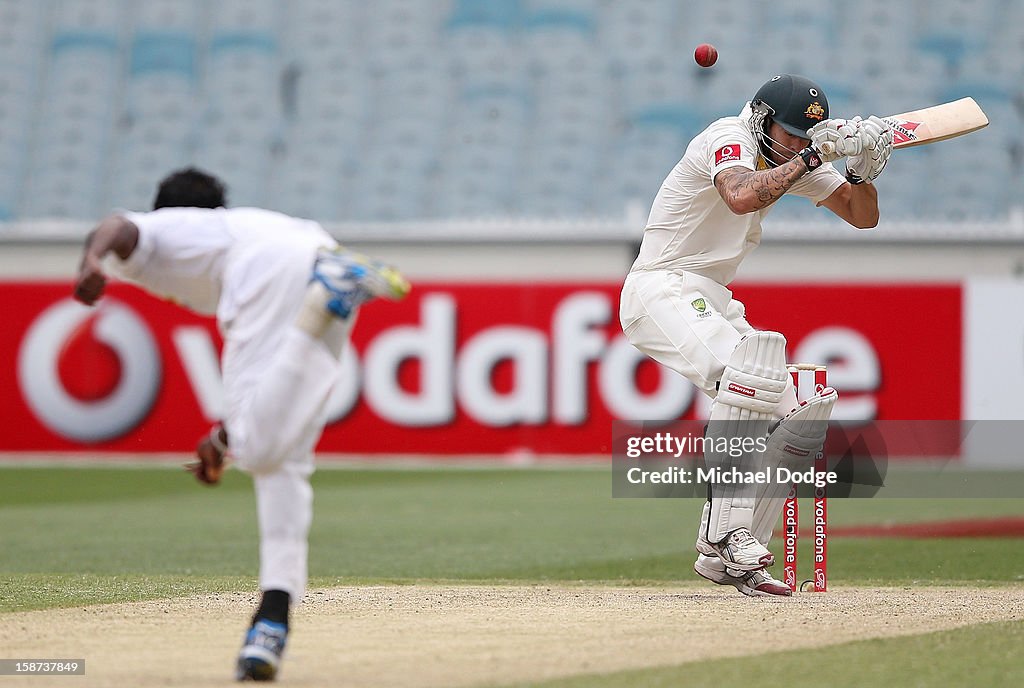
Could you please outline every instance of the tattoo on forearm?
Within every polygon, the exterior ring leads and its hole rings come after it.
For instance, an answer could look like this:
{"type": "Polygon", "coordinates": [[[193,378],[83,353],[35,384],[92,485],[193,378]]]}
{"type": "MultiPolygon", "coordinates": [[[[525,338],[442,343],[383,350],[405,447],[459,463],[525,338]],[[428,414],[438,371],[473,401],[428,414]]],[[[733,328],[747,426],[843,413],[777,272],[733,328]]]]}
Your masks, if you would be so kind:
{"type": "Polygon", "coordinates": [[[777,167],[766,170],[752,171],[739,168],[732,168],[724,171],[716,176],[715,183],[721,194],[730,205],[740,202],[751,194],[757,198],[756,209],[762,209],[780,198],[806,171],[803,161],[797,157],[777,167]]]}

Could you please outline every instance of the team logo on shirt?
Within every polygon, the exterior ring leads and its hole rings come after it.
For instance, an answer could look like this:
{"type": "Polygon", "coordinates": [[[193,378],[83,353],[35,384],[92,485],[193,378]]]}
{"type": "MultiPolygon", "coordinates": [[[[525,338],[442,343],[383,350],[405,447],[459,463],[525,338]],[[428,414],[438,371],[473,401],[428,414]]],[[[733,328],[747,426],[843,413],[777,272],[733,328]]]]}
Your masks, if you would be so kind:
{"type": "Polygon", "coordinates": [[[708,299],[702,296],[698,299],[693,299],[690,304],[697,313],[697,317],[700,319],[710,317],[715,314],[715,310],[708,303],[708,299]]]}
{"type": "Polygon", "coordinates": [[[715,162],[716,166],[728,161],[741,160],[741,148],[740,144],[731,144],[719,148],[715,153],[715,162]]]}
{"type": "Polygon", "coordinates": [[[697,313],[697,318],[702,319],[713,316],[713,311],[709,308],[705,298],[701,297],[696,299],[691,302],[691,305],[697,313]]]}

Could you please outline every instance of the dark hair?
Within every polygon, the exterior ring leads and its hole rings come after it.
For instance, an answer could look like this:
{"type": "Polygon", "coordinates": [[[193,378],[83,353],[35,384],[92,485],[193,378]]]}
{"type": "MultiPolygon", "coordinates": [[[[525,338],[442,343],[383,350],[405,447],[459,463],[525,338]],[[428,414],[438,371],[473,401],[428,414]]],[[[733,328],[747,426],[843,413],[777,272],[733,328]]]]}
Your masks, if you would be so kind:
{"type": "Polygon", "coordinates": [[[160,182],[153,206],[154,210],[166,207],[182,207],[215,208],[226,206],[226,187],[218,178],[194,167],[189,167],[171,173],[160,182]]]}

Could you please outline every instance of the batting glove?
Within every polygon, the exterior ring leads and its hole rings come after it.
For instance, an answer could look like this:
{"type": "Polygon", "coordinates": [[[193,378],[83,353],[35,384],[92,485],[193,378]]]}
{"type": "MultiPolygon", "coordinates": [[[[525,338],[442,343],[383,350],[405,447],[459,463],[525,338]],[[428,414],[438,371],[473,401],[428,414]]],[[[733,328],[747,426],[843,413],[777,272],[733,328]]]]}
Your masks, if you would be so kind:
{"type": "Polygon", "coordinates": [[[874,181],[884,169],[893,149],[892,138],[892,128],[878,117],[872,116],[866,120],[862,120],[859,124],[859,133],[862,144],[862,152],[858,155],[851,157],[847,160],[847,177],[850,182],[856,185],[865,181],[874,181]]]}
{"type": "Polygon", "coordinates": [[[821,159],[826,162],[831,162],[844,157],[857,155],[862,152],[863,138],[859,132],[859,120],[829,119],[818,123],[808,130],[812,147],[819,151],[821,159]]]}

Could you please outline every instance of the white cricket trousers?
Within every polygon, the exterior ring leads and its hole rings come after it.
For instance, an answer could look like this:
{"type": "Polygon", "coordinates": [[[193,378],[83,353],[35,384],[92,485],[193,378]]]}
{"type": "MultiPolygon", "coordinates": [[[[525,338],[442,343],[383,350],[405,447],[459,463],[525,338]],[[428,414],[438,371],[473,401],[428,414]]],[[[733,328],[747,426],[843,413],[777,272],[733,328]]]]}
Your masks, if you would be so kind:
{"type": "Polygon", "coordinates": [[[268,255],[261,269],[272,272],[273,279],[263,281],[264,287],[250,292],[240,299],[236,317],[229,323],[221,324],[225,342],[222,359],[226,411],[224,420],[235,465],[253,476],[258,515],[260,563],[259,589],[287,591],[295,603],[304,595],[307,580],[308,534],[312,519],[312,491],[309,480],[314,470],[314,450],[326,421],[326,404],[340,372],[339,360],[331,351],[340,351],[340,341],[348,335],[348,323],[341,322],[330,330],[329,341],[312,337],[293,324],[303,300],[315,257],[315,246],[268,255]]]}
{"type": "MultiPolygon", "coordinates": [[[[625,336],[637,349],[661,364],[677,372],[713,399],[717,394],[716,384],[720,380],[733,351],[743,337],[755,331],[746,320],[744,304],[732,297],[732,292],[723,285],[695,273],[652,270],[629,273],[624,283],[620,299],[620,322],[625,336]]],[[[796,394],[790,382],[776,411],[780,418],[797,406],[796,394]]]]}

